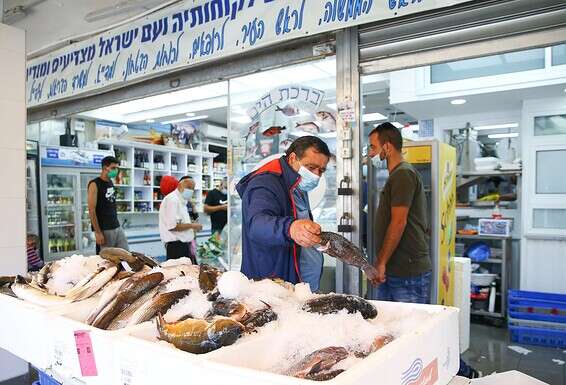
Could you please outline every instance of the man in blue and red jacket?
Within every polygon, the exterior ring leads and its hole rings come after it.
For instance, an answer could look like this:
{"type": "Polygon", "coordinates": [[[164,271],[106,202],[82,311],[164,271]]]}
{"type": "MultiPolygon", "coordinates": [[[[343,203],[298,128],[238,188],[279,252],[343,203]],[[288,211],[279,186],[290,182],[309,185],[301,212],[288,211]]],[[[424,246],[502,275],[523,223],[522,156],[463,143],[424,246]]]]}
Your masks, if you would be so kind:
{"type": "Polygon", "coordinates": [[[293,283],[305,281],[310,284],[313,291],[317,291],[322,271],[322,254],[313,247],[320,244],[321,227],[312,220],[307,193],[318,185],[318,181],[326,169],[330,156],[330,152],[326,144],[319,138],[312,136],[304,136],[294,141],[287,151],[285,156],[271,161],[242,179],[236,188],[242,200],[242,235],[243,251],[241,271],[250,279],[280,278],[293,283]]]}

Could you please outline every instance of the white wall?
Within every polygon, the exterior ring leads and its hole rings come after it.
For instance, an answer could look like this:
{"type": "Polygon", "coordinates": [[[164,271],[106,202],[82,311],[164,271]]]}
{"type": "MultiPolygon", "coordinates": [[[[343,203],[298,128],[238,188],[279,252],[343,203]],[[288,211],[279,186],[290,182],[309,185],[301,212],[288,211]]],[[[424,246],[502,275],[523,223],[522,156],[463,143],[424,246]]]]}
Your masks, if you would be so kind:
{"type": "MultiPolygon", "coordinates": [[[[26,156],[25,143],[26,121],[25,86],[25,32],[0,23],[0,82],[2,89],[0,96],[0,126],[2,130],[2,139],[0,143],[0,150],[1,178],[4,184],[0,190],[0,212],[3,218],[0,222],[0,275],[12,275],[26,272],[27,268],[25,242],[26,224],[25,201],[25,170],[26,156]]],[[[27,372],[27,364],[4,351],[0,350],[0,381],[21,375],[27,372]]]]}

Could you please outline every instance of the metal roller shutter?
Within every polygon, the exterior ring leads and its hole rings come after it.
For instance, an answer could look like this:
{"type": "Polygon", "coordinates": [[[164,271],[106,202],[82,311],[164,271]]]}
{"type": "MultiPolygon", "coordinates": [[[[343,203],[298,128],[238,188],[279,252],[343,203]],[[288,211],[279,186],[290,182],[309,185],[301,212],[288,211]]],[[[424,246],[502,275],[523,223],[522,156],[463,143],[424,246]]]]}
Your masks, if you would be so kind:
{"type": "Polygon", "coordinates": [[[362,73],[375,72],[480,56],[494,52],[502,52],[522,49],[527,47],[548,45],[566,41],[566,2],[562,0],[516,0],[502,1],[487,0],[472,2],[453,7],[359,27],[359,54],[362,73]]]}

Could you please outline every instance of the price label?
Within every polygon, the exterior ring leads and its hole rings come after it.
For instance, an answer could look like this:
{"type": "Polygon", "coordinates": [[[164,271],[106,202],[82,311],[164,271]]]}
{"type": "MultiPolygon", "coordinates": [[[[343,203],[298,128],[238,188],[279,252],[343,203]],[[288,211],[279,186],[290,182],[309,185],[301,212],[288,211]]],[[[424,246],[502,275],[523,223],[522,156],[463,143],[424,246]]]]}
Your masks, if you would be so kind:
{"type": "Polygon", "coordinates": [[[63,366],[64,357],[64,353],[65,347],[63,342],[59,340],[55,340],[53,345],[52,358],[52,366],[63,366]]]}
{"type": "Polygon", "coordinates": [[[94,353],[90,336],[89,331],[78,330],[74,332],[75,341],[77,354],[81,371],[81,375],[84,377],[93,376],[98,376],[94,353]]]}

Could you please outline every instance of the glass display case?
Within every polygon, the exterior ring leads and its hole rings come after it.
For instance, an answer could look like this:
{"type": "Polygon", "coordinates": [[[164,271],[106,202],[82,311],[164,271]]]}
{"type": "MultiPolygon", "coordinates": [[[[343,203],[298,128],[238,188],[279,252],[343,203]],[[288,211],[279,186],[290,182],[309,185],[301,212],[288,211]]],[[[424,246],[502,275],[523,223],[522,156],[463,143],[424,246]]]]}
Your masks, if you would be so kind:
{"type": "MultiPolygon", "coordinates": [[[[334,155],[336,151],[336,61],[332,58],[264,72],[230,80],[230,129],[227,165],[229,177],[230,210],[229,215],[229,264],[231,269],[236,270],[240,268],[242,256],[241,241],[241,200],[234,188],[240,179],[269,160],[282,156],[294,140],[305,135],[316,135],[325,141],[334,155]]],[[[337,192],[335,156],[333,156],[316,192],[309,195],[314,220],[328,231],[336,231],[336,208],[337,192]]],[[[324,263],[335,266],[335,261],[331,258],[324,263]]]]}
{"type": "Polygon", "coordinates": [[[77,226],[78,208],[77,204],[78,198],[76,194],[78,181],[78,174],[67,174],[60,172],[55,172],[49,171],[44,174],[44,193],[46,196],[44,209],[45,236],[44,245],[48,245],[45,249],[45,257],[46,261],[57,259],[71,254],[76,251],[79,244],[77,237],[77,226]]]}

